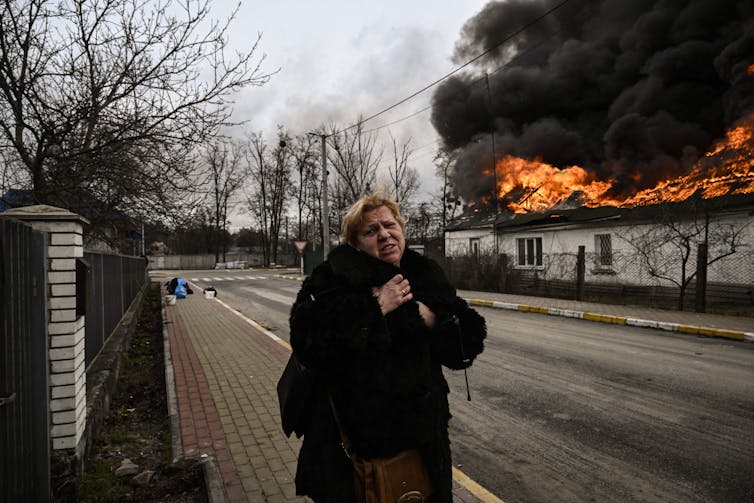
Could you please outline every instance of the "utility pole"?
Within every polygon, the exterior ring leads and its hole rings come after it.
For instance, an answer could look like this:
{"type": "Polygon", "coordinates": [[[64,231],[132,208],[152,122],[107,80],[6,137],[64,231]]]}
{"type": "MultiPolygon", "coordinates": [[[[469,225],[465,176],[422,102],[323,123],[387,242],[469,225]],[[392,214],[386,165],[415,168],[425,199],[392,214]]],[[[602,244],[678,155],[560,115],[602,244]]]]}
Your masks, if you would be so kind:
{"type": "MultiPolygon", "coordinates": [[[[493,199],[495,214],[497,214],[499,210],[497,188],[496,159],[495,132],[494,117],[493,120],[491,135],[492,159],[493,181],[494,181],[493,192],[493,199]]],[[[485,72],[485,77],[489,112],[492,116],[492,105],[488,74],[485,72]]]]}
{"type": "Polygon", "coordinates": [[[494,115],[492,111],[492,104],[488,73],[485,73],[485,77],[488,103],[488,109],[492,119],[491,141],[492,153],[493,187],[493,195],[494,213],[495,217],[492,226],[496,257],[499,255],[499,246],[497,232],[495,228],[495,224],[497,220],[497,216],[499,212],[496,164],[495,132],[494,115]]]}
{"type": "MultiPolygon", "coordinates": [[[[329,252],[329,214],[328,191],[328,182],[327,159],[326,142],[328,135],[324,134],[319,134],[321,141],[321,153],[322,175],[321,208],[321,214],[323,241],[323,260],[326,260],[329,252]]],[[[317,133],[308,133],[311,135],[315,135],[317,133]]]]}
{"type": "Polygon", "coordinates": [[[322,133],[321,138],[322,164],[323,175],[322,188],[322,215],[323,237],[323,260],[326,260],[329,252],[329,214],[328,191],[328,178],[327,163],[326,142],[327,136],[322,133]]]}

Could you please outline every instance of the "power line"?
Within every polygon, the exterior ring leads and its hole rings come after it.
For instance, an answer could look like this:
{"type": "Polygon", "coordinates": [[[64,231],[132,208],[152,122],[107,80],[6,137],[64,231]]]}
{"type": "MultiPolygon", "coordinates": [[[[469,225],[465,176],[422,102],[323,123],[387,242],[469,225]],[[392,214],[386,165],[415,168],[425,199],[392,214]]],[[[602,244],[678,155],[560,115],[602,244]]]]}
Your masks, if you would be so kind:
{"type": "MultiPolygon", "coordinates": [[[[434,105],[455,99],[452,95],[444,98],[436,100],[431,104],[419,110],[408,115],[379,126],[373,128],[361,133],[368,133],[377,131],[414,117],[426,111],[431,109],[434,105]]],[[[489,75],[493,75],[506,68],[510,65],[510,61],[488,72],[484,75],[468,82],[466,86],[470,88],[476,84],[488,80],[489,75]]],[[[517,54],[520,55],[526,54],[533,51],[543,45],[547,41],[543,39],[517,54]]],[[[561,31],[560,29],[556,29],[554,33],[561,31]]],[[[439,139],[432,143],[440,143],[439,139]]],[[[342,131],[348,130],[347,128],[342,131]]]]}
{"type": "Polygon", "coordinates": [[[571,0],[564,0],[559,3],[503,39],[498,43],[441,77],[408,96],[378,112],[365,118],[354,124],[334,133],[339,134],[351,129],[355,128],[391,110],[433,87],[478,60],[495,50],[533,25],[537,23],[569,2],[571,0]]]}
{"type": "MultiPolygon", "coordinates": [[[[433,105],[428,105],[428,106],[409,115],[393,121],[382,125],[363,132],[364,134],[380,130],[413,117],[430,109],[433,105]]],[[[345,128],[348,129],[350,128],[345,128]]]]}

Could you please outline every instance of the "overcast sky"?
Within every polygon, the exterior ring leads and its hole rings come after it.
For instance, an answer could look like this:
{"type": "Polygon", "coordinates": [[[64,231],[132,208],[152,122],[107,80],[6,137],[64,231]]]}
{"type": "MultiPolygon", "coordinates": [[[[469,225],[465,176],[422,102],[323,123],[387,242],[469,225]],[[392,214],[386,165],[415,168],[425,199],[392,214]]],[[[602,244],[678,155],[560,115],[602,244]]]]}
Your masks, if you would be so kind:
{"type": "MultiPolygon", "coordinates": [[[[254,1],[244,0],[229,35],[231,46],[247,52],[259,31],[263,34],[258,51],[267,55],[265,71],[280,70],[264,87],[246,89],[236,97],[235,119],[251,121],[244,130],[261,131],[271,139],[279,123],[296,135],[333,122],[344,127],[353,124],[359,115],[369,116],[391,105],[446,74],[457,66],[450,60],[463,23],[483,8],[486,1],[410,0],[397,1],[325,0],[310,2],[288,0],[254,1]]],[[[431,168],[437,137],[430,123],[428,110],[409,119],[379,131],[380,138],[389,141],[389,132],[401,143],[410,138],[415,151],[412,163],[422,177],[419,199],[424,199],[439,186],[431,168]]],[[[365,129],[370,129],[407,116],[428,106],[432,93],[431,89],[392,111],[365,124],[365,129]]],[[[220,18],[228,14],[237,2],[212,0],[212,17],[220,18]]]]}

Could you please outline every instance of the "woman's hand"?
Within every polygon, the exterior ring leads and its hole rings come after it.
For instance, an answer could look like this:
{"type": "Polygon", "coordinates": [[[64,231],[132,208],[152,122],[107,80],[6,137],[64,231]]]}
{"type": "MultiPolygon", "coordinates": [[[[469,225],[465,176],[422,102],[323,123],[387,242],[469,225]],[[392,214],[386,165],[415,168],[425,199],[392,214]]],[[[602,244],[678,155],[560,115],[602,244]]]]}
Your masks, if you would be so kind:
{"type": "Polygon", "coordinates": [[[416,301],[419,307],[419,311],[424,321],[425,325],[429,328],[434,328],[436,321],[436,317],[433,311],[426,306],[425,304],[420,301],[416,301]]]}
{"type": "Polygon", "coordinates": [[[402,274],[397,274],[382,286],[372,288],[373,295],[377,298],[379,304],[383,315],[387,314],[413,298],[408,280],[403,278],[402,274]]]}

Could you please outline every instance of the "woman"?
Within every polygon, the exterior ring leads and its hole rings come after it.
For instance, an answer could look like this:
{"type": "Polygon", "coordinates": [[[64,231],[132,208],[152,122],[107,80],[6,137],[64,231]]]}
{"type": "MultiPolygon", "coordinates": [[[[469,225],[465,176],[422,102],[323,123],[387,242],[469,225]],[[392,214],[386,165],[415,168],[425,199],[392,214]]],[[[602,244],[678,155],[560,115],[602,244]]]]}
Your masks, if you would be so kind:
{"type": "Polygon", "coordinates": [[[486,331],[484,319],[459,298],[439,267],[434,261],[405,248],[404,220],[396,203],[380,194],[361,197],[344,217],[342,239],[346,243],[335,248],[304,282],[290,314],[291,343],[298,360],[316,375],[321,384],[309,428],[305,433],[298,461],[296,480],[297,493],[309,496],[318,502],[348,502],[354,500],[353,467],[343,449],[330,401],[331,397],[341,425],[350,439],[354,452],[362,458],[388,457],[407,449],[419,448],[434,487],[433,501],[452,502],[451,464],[448,431],[449,410],[447,396],[449,389],[440,365],[455,369],[467,368],[482,349],[486,331]]]}

